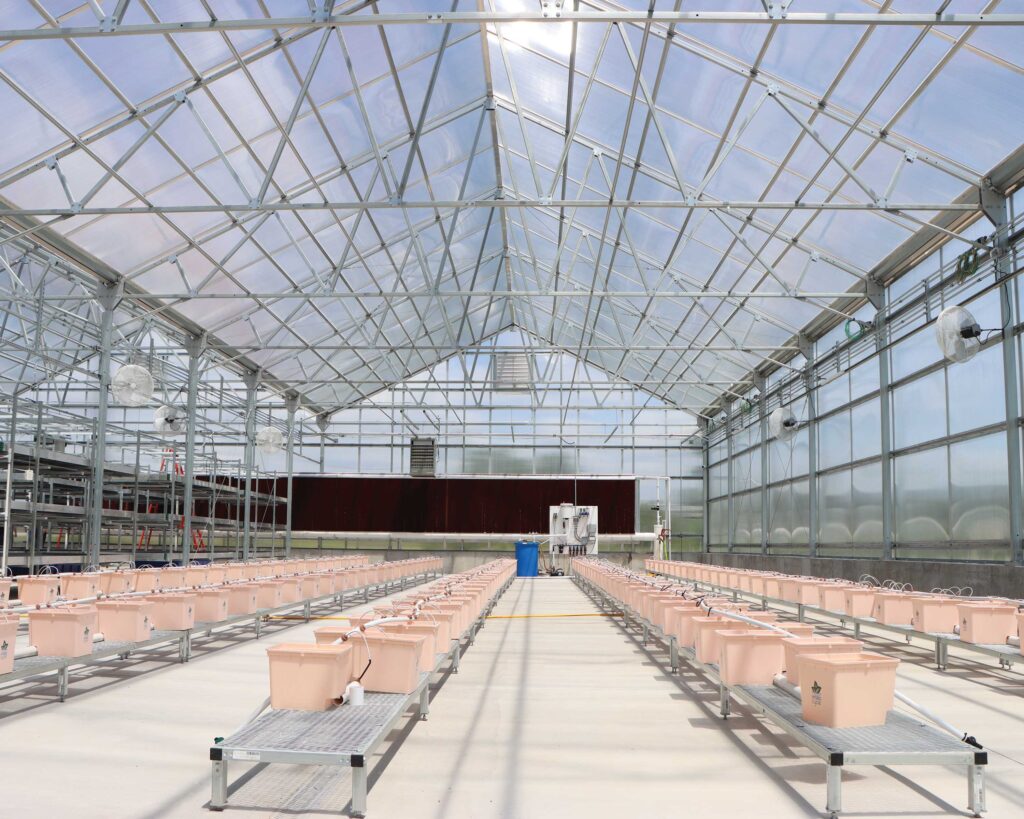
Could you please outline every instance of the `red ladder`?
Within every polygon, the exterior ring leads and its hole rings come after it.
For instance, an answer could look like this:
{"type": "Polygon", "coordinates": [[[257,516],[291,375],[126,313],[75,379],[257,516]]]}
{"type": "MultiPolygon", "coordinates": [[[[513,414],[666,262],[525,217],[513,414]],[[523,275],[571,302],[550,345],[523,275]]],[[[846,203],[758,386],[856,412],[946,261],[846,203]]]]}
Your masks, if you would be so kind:
{"type": "MultiPolygon", "coordinates": [[[[202,529],[192,528],[192,543],[194,551],[206,551],[207,547],[204,534],[202,529]]],[[[153,531],[151,527],[144,527],[140,533],[137,545],[140,549],[144,544],[147,550],[150,544],[153,531]]],[[[174,456],[174,450],[171,446],[163,450],[163,456],[160,463],[159,472],[163,473],[166,469],[169,462],[168,456],[174,456]]],[[[175,475],[184,477],[184,466],[176,459],[172,457],[169,461],[173,463],[175,475]]],[[[150,503],[147,508],[147,514],[157,511],[156,504],[150,503]]],[[[182,515],[178,525],[179,530],[184,528],[184,515],[182,515]]]]}

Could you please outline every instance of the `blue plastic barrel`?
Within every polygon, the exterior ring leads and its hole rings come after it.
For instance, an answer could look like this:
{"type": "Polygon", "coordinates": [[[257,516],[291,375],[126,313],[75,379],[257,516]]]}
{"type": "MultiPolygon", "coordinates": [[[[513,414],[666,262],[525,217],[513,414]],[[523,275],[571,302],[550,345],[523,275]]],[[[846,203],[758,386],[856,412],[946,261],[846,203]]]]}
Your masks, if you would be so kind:
{"type": "Polygon", "coordinates": [[[536,577],[538,574],[538,557],[539,543],[535,541],[516,541],[515,546],[517,565],[517,577],[536,577]]]}

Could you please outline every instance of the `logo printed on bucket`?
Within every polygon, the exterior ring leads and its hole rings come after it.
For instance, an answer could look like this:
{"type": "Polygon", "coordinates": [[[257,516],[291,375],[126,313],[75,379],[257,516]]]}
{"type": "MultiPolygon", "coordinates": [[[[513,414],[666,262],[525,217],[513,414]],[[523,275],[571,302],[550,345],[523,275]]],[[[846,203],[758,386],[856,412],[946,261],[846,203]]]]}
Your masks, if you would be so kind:
{"type": "Polygon", "coordinates": [[[819,706],[822,704],[822,686],[815,680],[811,688],[812,694],[812,703],[819,706]]]}

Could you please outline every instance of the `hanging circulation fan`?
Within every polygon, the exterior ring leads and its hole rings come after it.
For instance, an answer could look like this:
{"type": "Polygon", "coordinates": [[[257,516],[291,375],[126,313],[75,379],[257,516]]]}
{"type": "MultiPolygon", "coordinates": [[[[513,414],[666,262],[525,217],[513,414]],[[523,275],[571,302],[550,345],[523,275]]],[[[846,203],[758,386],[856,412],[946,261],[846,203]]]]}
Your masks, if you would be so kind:
{"type": "Polygon", "coordinates": [[[946,307],[939,315],[935,325],[936,341],[944,357],[949,361],[959,363],[969,360],[980,350],[982,329],[970,311],[960,306],[946,307]]]}
{"type": "Polygon", "coordinates": [[[798,420],[789,408],[785,407],[779,407],[771,412],[768,419],[768,426],[770,436],[781,442],[789,441],[795,436],[798,430],[799,424],[798,420]]]}
{"type": "Polygon", "coordinates": [[[260,429],[257,433],[255,439],[256,446],[263,455],[273,455],[282,451],[283,447],[283,434],[276,428],[268,426],[260,429]]]}
{"type": "Polygon", "coordinates": [[[154,414],[154,427],[157,432],[166,435],[176,435],[183,434],[186,429],[186,420],[185,413],[182,409],[169,405],[163,405],[158,407],[154,414]]]}
{"type": "Polygon", "coordinates": [[[154,379],[149,370],[142,366],[134,364],[130,364],[121,367],[116,371],[111,381],[111,391],[116,401],[120,404],[132,407],[138,407],[146,405],[151,399],[154,389],[154,379]]]}

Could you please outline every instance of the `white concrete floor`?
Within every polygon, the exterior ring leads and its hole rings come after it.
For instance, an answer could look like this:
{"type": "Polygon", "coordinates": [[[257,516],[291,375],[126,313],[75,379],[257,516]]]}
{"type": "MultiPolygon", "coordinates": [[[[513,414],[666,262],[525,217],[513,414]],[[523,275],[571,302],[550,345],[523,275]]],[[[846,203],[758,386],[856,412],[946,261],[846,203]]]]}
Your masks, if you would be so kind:
{"type": "MultiPolygon", "coordinates": [[[[664,651],[643,647],[614,620],[602,615],[568,578],[515,581],[464,660],[459,674],[450,676],[432,702],[429,720],[395,731],[404,741],[389,746],[372,762],[369,819],[588,817],[799,817],[820,815],[824,804],[824,766],[782,734],[739,709],[727,722],[717,716],[717,691],[692,671],[670,677],[664,651]]],[[[62,705],[30,685],[0,689],[0,816],[152,819],[209,817],[209,747],[213,738],[233,731],[267,693],[266,647],[274,642],[308,639],[315,624],[303,625],[257,640],[197,653],[190,663],[111,664],[72,681],[72,696],[62,705]]],[[[882,639],[876,645],[901,657],[899,688],[976,735],[990,749],[988,817],[1024,817],[1024,676],[958,660],[948,673],[931,670],[929,652],[882,639]]],[[[348,771],[278,766],[246,768],[233,762],[231,804],[223,817],[322,817],[342,814],[349,798],[348,771]]],[[[963,770],[938,768],[850,769],[843,778],[845,816],[950,816],[964,813],[967,790],[963,770]]]]}

